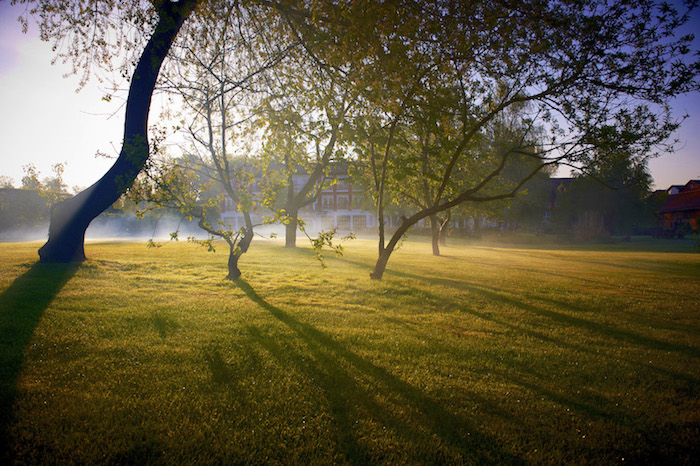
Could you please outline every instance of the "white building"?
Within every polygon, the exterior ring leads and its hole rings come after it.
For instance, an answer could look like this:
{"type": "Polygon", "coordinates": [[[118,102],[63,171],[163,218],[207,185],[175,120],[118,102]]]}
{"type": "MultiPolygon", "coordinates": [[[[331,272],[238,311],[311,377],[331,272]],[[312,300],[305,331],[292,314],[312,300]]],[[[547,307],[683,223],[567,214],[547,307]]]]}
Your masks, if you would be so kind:
{"type": "MultiPolygon", "coordinates": [[[[299,216],[306,224],[309,232],[326,231],[336,228],[341,232],[365,233],[371,231],[376,231],[377,222],[375,213],[369,209],[373,209],[371,201],[367,201],[363,190],[358,186],[351,183],[347,174],[340,174],[332,177],[336,182],[326,187],[312,204],[304,208],[299,212],[299,216]]],[[[234,202],[227,196],[222,207],[222,220],[228,223],[235,229],[243,227],[244,223],[243,215],[238,210],[234,202]]],[[[309,175],[294,175],[293,179],[295,192],[299,191],[307,181],[309,175]]],[[[265,217],[272,217],[273,211],[258,211],[254,216],[254,223],[261,223],[265,217]]],[[[260,200],[260,188],[255,184],[251,188],[255,199],[260,200]]]]}

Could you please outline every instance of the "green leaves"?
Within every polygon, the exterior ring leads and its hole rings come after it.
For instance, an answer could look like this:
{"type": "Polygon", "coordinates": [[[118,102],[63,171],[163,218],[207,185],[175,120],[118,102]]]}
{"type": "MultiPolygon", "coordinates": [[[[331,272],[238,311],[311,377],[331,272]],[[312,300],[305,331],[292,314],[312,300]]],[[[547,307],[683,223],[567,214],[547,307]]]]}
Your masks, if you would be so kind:
{"type": "MultiPolygon", "coordinates": [[[[320,264],[322,268],[326,268],[325,259],[323,255],[323,249],[326,247],[335,253],[335,255],[339,257],[343,255],[344,249],[342,245],[343,244],[333,243],[338,230],[339,229],[335,228],[331,230],[319,232],[318,236],[313,238],[309,237],[312,248],[315,254],[315,258],[320,264]]],[[[355,239],[355,235],[351,233],[343,237],[341,241],[355,239]]]]}

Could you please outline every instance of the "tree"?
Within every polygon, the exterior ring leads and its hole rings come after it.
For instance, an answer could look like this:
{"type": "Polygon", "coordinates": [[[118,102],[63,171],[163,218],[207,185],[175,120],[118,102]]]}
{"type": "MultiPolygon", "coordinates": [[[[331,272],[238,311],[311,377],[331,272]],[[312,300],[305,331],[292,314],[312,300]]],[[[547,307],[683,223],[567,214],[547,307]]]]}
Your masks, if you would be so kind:
{"type": "MultiPolygon", "coordinates": [[[[148,158],[147,122],[151,98],[160,67],[183,23],[196,7],[198,0],[184,0],[177,2],[162,0],[149,4],[138,2],[53,2],[49,0],[35,1],[28,13],[41,15],[40,29],[43,40],[53,40],[65,59],[72,61],[75,71],[83,70],[83,82],[89,78],[92,65],[110,66],[111,53],[136,46],[128,40],[131,32],[152,31],[132,74],[126,108],[123,147],[114,165],[100,180],[74,197],[57,203],[52,208],[48,242],[39,250],[40,262],[67,262],[84,260],[84,234],[91,221],[118,199],[132,184],[148,158]],[[115,30],[119,33],[116,41],[110,39],[115,30]]],[[[127,74],[128,66],[122,69],[127,74]]]]}
{"type": "Polygon", "coordinates": [[[24,174],[22,178],[22,184],[19,190],[15,190],[11,183],[11,178],[5,177],[10,182],[9,186],[0,186],[0,188],[10,188],[3,190],[3,198],[0,202],[0,230],[7,232],[17,231],[26,234],[40,233],[41,229],[46,228],[48,220],[49,208],[55,202],[70,197],[62,178],[65,163],[57,163],[51,166],[53,174],[42,178],[40,172],[35,165],[30,163],[23,166],[24,174]]]}
{"type": "Polygon", "coordinates": [[[44,199],[46,206],[50,206],[62,199],[68,198],[69,194],[67,190],[67,186],[63,180],[63,173],[65,169],[65,163],[57,163],[52,165],[53,176],[50,176],[40,179],[40,172],[33,163],[22,166],[25,173],[22,179],[22,184],[21,189],[35,191],[44,199]]]}
{"type": "Polygon", "coordinates": [[[169,206],[177,209],[188,218],[197,218],[199,227],[212,236],[202,243],[213,249],[211,240],[215,237],[223,238],[229,246],[228,279],[237,280],[241,274],[238,264],[239,258],[248,250],[254,235],[253,211],[258,207],[252,189],[259,167],[249,154],[252,150],[247,138],[254,134],[255,96],[263,91],[266,71],[279,63],[288,53],[289,47],[259,46],[266,39],[252,12],[241,9],[239,3],[209,3],[203,6],[205,23],[197,24],[202,20],[195,18],[188,26],[186,32],[197,31],[197,40],[174,45],[173,56],[164,69],[159,89],[175,97],[174,104],[183,107],[179,110],[169,109],[170,117],[180,117],[180,132],[184,133],[187,143],[179,148],[186,154],[174,160],[161,160],[151,165],[150,177],[157,189],[150,193],[149,200],[160,206],[169,206]],[[225,202],[225,197],[231,200],[243,217],[245,224],[233,226],[221,221],[219,206],[225,202]]]}
{"type": "MultiPolygon", "coordinates": [[[[371,277],[381,279],[390,255],[403,234],[416,223],[467,202],[481,202],[515,197],[529,179],[548,167],[562,162],[584,170],[600,146],[612,143],[636,160],[650,156],[677,126],[666,103],[675,96],[698,89],[699,60],[690,58],[692,37],[675,37],[676,31],[689,17],[664,3],[647,0],[631,3],[596,0],[457,2],[412,0],[353,2],[322,1],[306,2],[279,2],[259,0],[255,3],[276,10],[310,58],[344,89],[352,89],[362,96],[360,108],[366,109],[368,136],[383,135],[381,146],[375,146],[375,192],[380,220],[379,256],[371,277]],[[408,216],[385,245],[382,212],[393,158],[397,156],[396,136],[410,125],[411,110],[421,108],[435,91],[458,95],[439,110],[451,118],[455,133],[433,195],[431,205],[408,216]],[[527,106],[527,113],[521,117],[522,128],[546,128],[548,137],[532,152],[529,144],[505,147],[483,157],[492,168],[458,190],[451,190],[453,176],[467,158],[479,159],[478,143],[495,119],[515,106],[527,106]],[[523,156],[539,163],[520,179],[501,190],[497,188],[510,163],[523,156]]],[[[140,3],[55,3],[46,0],[38,2],[42,9],[42,35],[60,40],[71,30],[78,40],[68,42],[73,57],[95,57],[110,47],[101,46],[93,53],[90,47],[108,42],[110,26],[123,20],[143,31],[156,24],[131,80],[123,153],[106,177],[69,202],[56,205],[48,242],[39,252],[43,261],[84,259],[82,239],[87,224],[129,186],[148,156],[145,118],[158,69],[182,23],[195,7],[196,0],[160,1],[145,10],[140,3]]]]}
{"type": "Polygon", "coordinates": [[[30,190],[38,190],[41,184],[39,177],[39,172],[36,167],[32,164],[28,164],[23,166],[24,175],[21,181],[21,189],[30,190]]]}
{"type": "MultiPolygon", "coordinates": [[[[144,178],[134,191],[134,196],[146,200],[152,205],[162,208],[168,208],[178,211],[188,220],[196,219],[199,227],[211,236],[203,241],[190,236],[188,240],[205,246],[211,251],[216,250],[213,241],[216,237],[223,239],[229,247],[228,268],[227,279],[234,281],[240,279],[241,273],[238,265],[240,257],[247,252],[253,237],[253,224],[250,213],[250,198],[239,200],[247,193],[252,177],[245,179],[245,169],[236,170],[228,179],[226,187],[218,180],[212,179],[206,174],[210,167],[201,165],[196,157],[186,157],[174,160],[161,159],[151,162],[144,178]],[[221,193],[224,188],[227,192],[233,190],[240,205],[246,202],[247,206],[241,208],[245,219],[245,225],[237,229],[222,221],[220,206],[223,200],[221,193]]],[[[171,239],[179,239],[179,230],[171,233],[171,239]]]]}
{"type": "Polygon", "coordinates": [[[7,188],[14,189],[14,181],[11,177],[4,175],[0,175],[0,188],[7,188]]]}
{"type": "Polygon", "coordinates": [[[356,100],[351,88],[341,86],[334,74],[319,66],[296,41],[289,49],[287,56],[268,77],[268,96],[261,104],[260,112],[266,135],[264,144],[265,184],[268,195],[268,206],[277,211],[277,215],[285,225],[285,247],[293,249],[296,245],[297,229],[304,224],[298,212],[316,201],[323,188],[332,163],[340,161],[347,116],[356,100]]]}
{"type": "Polygon", "coordinates": [[[437,179],[432,205],[406,216],[385,247],[380,210],[379,256],[371,277],[380,280],[393,249],[409,228],[422,220],[467,202],[482,202],[516,197],[526,183],[541,171],[561,163],[584,170],[593,163],[599,148],[612,145],[635,161],[645,160],[662,144],[679,124],[671,118],[667,102],[675,96],[699,89],[700,64],[690,48],[692,37],[674,37],[677,30],[689,17],[666,4],[642,0],[634,4],[600,1],[451,2],[405,0],[389,4],[378,2],[363,6],[323,4],[337,20],[331,25],[316,25],[323,33],[311,38],[310,43],[323,36],[326,49],[317,53],[332,64],[338,54],[352,57],[367,68],[360,85],[368,105],[385,122],[378,126],[386,135],[374,158],[378,208],[382,209],[392,158],[399,156],[394,137],[409,121],[410,109],[422,107],[425,96],[434,95],[436,89],[457,89],[459,98],[439,111],[454,118],[457,136],[437,179]],[[547,131],[546,138],[534,147],[529,140],[512,146],[496,139],[488,154],[475,150],[495,121],[515,107],[524,107],[518,126],[527,129],[526,136],[541,127],[547,131]],[[467,159],[485,160],[487,169],[456,191],[449,189],[456,169],[467,159]],[[520,157],[528,157],[536,163],[513,182],[501,183],[509,166],[520,157]]]}
{"type": "MultiPolygon", "coordinates": [[[[218,3],[204,0],[155,0],[151,3],[134,0],[126,2],[97,1],[56,2],[49,0],[18,0],[22,3],[34,4],[22,19],[25,29],[29,15],[39,14],[41,35],[44,40],[53,40],[60,58],[73,64],[74,73],[82,73],[81,86],[90,78],[94,66],[111,70],[118,69],[126,78],[131,68],[131,52],[137,49],[143,36],[152,31],[132,74],[127,102],[123,148],[114,165],[103,178],[70,200],[57,204],[53,207],[48,242],[39,250],[40,262],[64,262],[84,260],[84,234],[90,222],[115,201],[131,186],[148,159],[149,154],[147,124],[150,102],[160,67],[185,20],[190,16],[199,4],[210,3],[214,6],[218,3]],[[115,67],[111,56],[127,56],[122,64],[115,67]]],[[[287,16],[310,16],[282,3],[260,0],[250,3],[281,11],[287,16]]],[[[183,39],[197,42],[200,31],[192,28],[183,39]]],[[[242,4],[238,0],[229,3],[239,9],[242,4]]],[[[207,20],[203,19],[199,24],[206,30],[207,20]]]]}

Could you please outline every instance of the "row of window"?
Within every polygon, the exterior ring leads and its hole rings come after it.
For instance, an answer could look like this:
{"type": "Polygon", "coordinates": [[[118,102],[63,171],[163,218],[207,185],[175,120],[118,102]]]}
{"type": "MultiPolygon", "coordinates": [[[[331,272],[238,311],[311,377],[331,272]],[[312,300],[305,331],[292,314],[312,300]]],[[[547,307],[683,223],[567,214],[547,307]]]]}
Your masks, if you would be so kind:
{"type": "Polygon", "coordinates": [[[367,229],[367,217],[363,215],[354,216],[348,215],[341,215],[336,217],[330,216],[323,216],[321,219],[322,228],[327,230],[333,228],[337,228],[341,231],[353,231],[357,232],[367,229]]]}
{"type": "Polygon", "coordinates": [[[354,210],[358,210],[362,208],[362,197],[356,194],[351,197],[347,195],[343,195],[323,194],[321,198],[321,208],[324,210],[346,210],[350,209],[354,210]]]}
{"type": "MultiPolygon", "coordinates": [[[[320,204],[321,210],[358,210],[362,209],[362,197],[358,194],[354,194],[351,199],[349,195],[341,195],[325,194],[321,196],[320,204]]],[[[225,211],[235,211],[237,206],[230,198],[226,197],[224,203],[225,211]]]]}

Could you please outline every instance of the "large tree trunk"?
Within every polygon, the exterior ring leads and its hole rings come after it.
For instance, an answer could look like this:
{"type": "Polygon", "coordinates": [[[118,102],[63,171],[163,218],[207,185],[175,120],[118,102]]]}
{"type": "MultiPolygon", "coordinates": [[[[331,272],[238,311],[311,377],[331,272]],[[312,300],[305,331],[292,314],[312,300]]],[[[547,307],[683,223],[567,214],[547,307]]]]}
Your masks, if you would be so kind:
{"type": "Polygon", "coordinates": [[[439,241],[439,237],[440,229],[438,219],[436,215],[430,215],[431,236],[432,248],[432,252],[434,256],[440,256],[439,241]]]}
{"type": "Polygon", "coordinates": [[[171,45],[183,23],[196,6],[197,0],[185,0],[175,3],[165,0],[159,10],[159,19],[153,34],[143,52],[132,77],[126,108],[124,136],[122,151],[112,168],[96,183],[72,198],[58,203],[52,206],[48,241],[39,249],[40,262],[53,262],[62,263],[85,260],[84,243],[85,232],[91,221],[115,202],[132,184],[149,157],[149,149],[147,137],[147,127],[150,104],[158,73],[171,45]]]}

